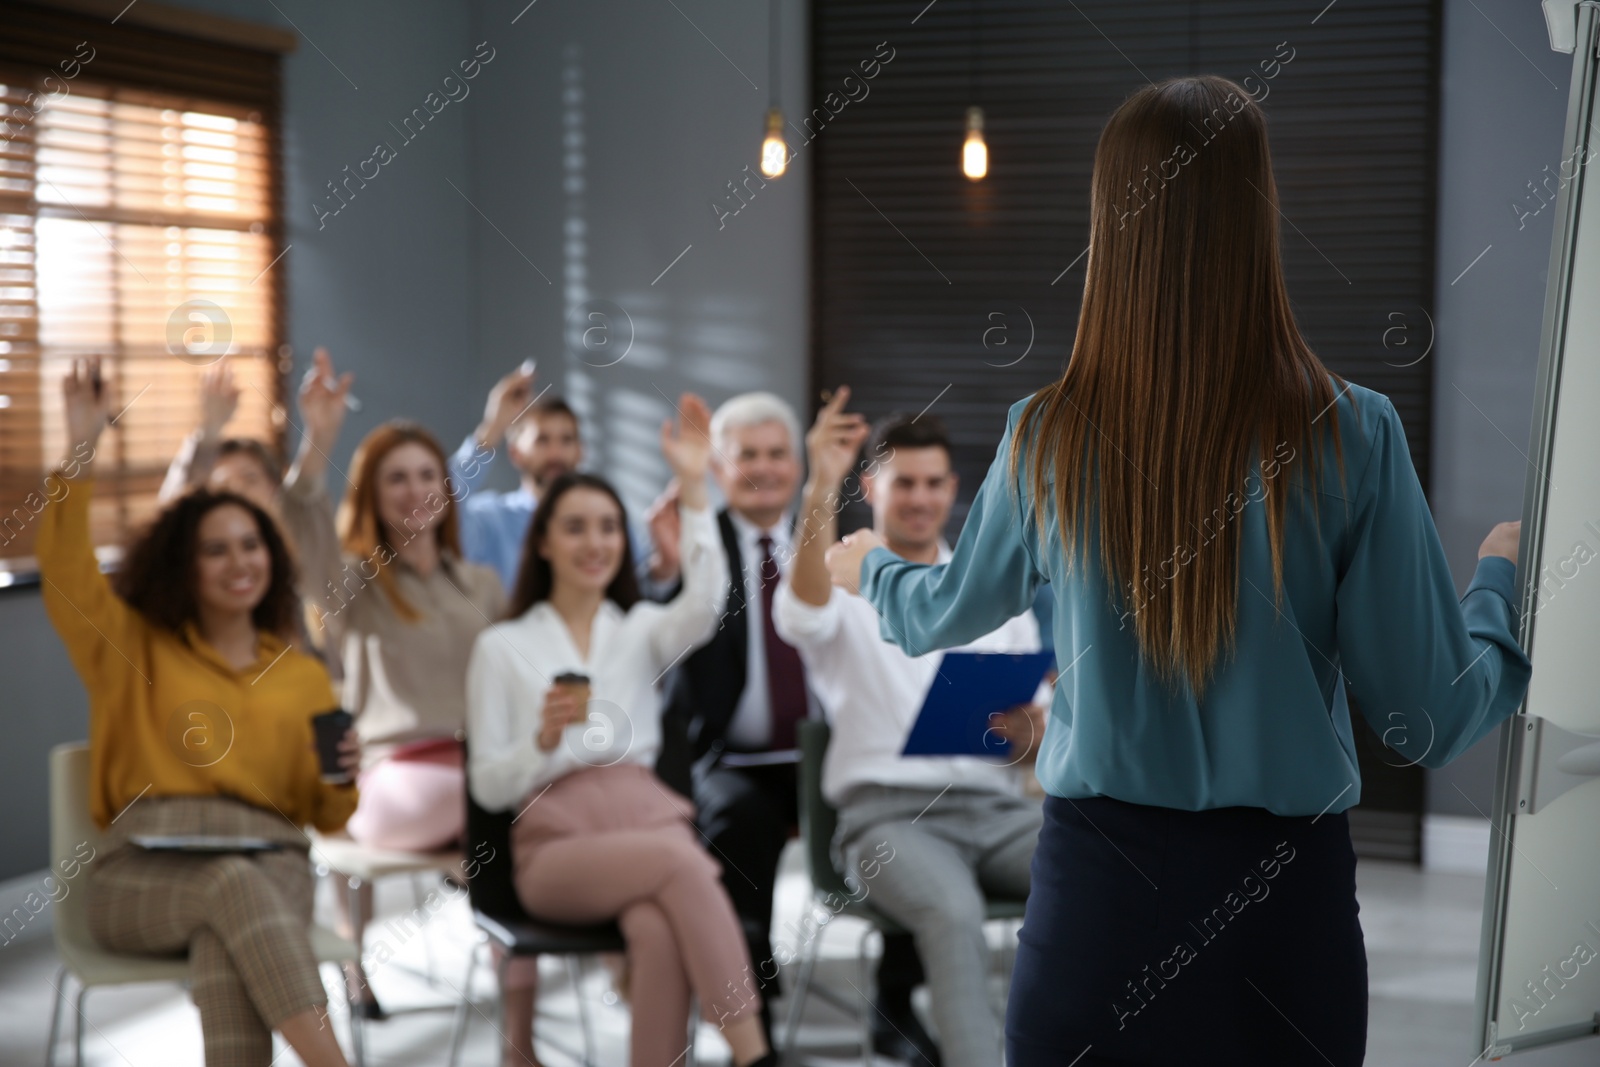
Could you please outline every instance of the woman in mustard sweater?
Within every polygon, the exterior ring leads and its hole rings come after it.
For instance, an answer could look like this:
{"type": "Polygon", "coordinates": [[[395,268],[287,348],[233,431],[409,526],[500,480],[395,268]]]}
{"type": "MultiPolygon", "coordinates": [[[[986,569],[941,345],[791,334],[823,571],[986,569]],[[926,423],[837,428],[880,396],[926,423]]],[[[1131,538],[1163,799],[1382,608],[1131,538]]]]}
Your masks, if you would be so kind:
{"type": "MultiPolygon", "coordinates": [[[[296,602],[291,561],[281,536],[261,509],[235,494],[197,490],[165,509],[123,560],[116,590],[99,571],[90,534],[91,466],[110,403],[96,359],[79,361],[62,383],[71,458],[56,468],[36,547],[46,608],[88,690],[90,710],[90,812],[110,845],[87,871],[87,905],[92,936],[113,951],[165,955],[187,952],[209,1067],[267,1067],[272,1057],[272,1030],[278,1030],[308,1067],[344,1067],[346,1062],[326,1021],[326,997],[308,939],[313,888],[303,825],[331,831],[342,826],[357,804],[356,788],[322,783],[310,718],[337,705],[324,667],[288,644],[296,602]],[[279,843],[276,851],[216,854],[147,851],[128,842],[134,834],[258,835],[279,843]]],[[[340,761],[352,771],[359,763],[359,745],[347,734],[340,761]]]]}

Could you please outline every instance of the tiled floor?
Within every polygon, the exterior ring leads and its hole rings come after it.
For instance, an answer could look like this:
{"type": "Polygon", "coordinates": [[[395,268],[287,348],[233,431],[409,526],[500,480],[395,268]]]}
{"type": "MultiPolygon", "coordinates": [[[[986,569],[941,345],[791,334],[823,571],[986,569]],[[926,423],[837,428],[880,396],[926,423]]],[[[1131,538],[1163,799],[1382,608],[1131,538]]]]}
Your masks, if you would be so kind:
{"type": "MultiPolygon", "coordinates": [[[[1477,876],[1422,872],[1408,866],[1365,860],[1359,868],[1359,891],[1369,959],[1371,1002],[1367,1064],[1373,1067],[1468,1067],[1474,1058],[1472,1013],[1483,883],[1477,876]]],[[[367,1028],[370,1067],[446,1063],[457,996],[466,972],[473,931],[464,903],[448,903],[417,934],[383,924],[414,907],[411,887],[404,879],[379,885],[379,919],[369,938],[384,937],[396,953],[372,978],[393,1019],[367,1028]]],[[[174,1067],[201,1063],[198,1018],[182,990],[169,985],[99,990],[88,999],[85,1063],[97,1067],[174,1067]]],[[[48,937],[0,947],[0,1065],[42,1064],[57,963],[48,937]]],[[[541,1059],[550,1067],[574,1063],[582,1040],[571,986],[559,961],[545,961],[539,1023],[541,1059]]],[[[615,1001],[604,965],[590,962],[583,983],[600,1065],[626,1064],[626,1009],[615,1001]]],[[[854,1020],[817,998],[810,999],[800,1034],[804,1063],[818,1065],[857,1062],[849,1043],[856,1032],[854,1020]]],[[[860,927],[841,918],[825,927],[818,981],[849,994],[860,927]]],[[[489,975],[480,967],[470,987],[474,1002],[462,1063],[496,1065],[489,975]]],[[[793,944],[807,887],[792,849],[778,900],[778,941],[793,944]]],[[[1519,1067],[1589,1067],[1600,1062],[1600,1039],[1589,1039],[1560,1051],[1529,1052],[1512,1060],[1519,1067]]],[[[696,1058],[701,1065],[726,1063],[726,1048],[711,1027],[702,1027],[696,1058]]],[[[285,1049],[274,1067],[299,1063],[285,1049]]],[[[997,945],[1010,931],[996,926],[992,938],[997,945]]]]}

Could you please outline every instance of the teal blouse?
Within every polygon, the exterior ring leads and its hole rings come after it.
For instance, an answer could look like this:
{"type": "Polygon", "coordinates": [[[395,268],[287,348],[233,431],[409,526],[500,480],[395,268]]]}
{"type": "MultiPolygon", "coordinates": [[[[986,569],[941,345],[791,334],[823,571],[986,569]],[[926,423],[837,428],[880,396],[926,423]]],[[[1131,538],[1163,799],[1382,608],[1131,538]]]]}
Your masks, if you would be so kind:
{"type": "MultiPolygon", "coordinates": [[[[1041,582],[1054,592],[1053,640],[1060,672],[1035,771],[1047,793],[1067,799],[1103,795],[1135,803],[1189,810],[1251,805],[1283,815],[1315,815],[1356,805],[1361,787],[1346,692],[1393,753],[1392,762],[1438,768],[1454,759],[1518,710],[1532,669],[1517,641],[1516,565],[1503,557],[1485,557],[1459,599],[1396,412],[1387,397],[1351,383],[1333,406],[1344,445],[1346,489],[1341,491],[1332,434],[1323,434],[1319,515],[1312,512],[1305,475],[1285,445],[1291,496],[1286,516],[1282,607],[1275,608],[1263,485],[1254,474],[1219,514],[1242,528],[1236,655],[1220,664],[1202,700],[1184,683],[1166,689],[1141,658],[1131,623],[1113,604],[1098,561],[1097,521],[1091,514],[1089,547],[1069,577],[1053,504],[1045,544],[1039,543],[1024,469],[1015,482],[1008,475],[1009,448],[1025,400],[1011,407],[1006,431],[948,563],[912,564],[884,548],[873,549],[862,563],[861,591],[880,614],[880,634],[913,655],[964,644],[1029,608],[1041,582]]],[[[1164,571],[1204,549],[1199,533],[1164,571]]]]}

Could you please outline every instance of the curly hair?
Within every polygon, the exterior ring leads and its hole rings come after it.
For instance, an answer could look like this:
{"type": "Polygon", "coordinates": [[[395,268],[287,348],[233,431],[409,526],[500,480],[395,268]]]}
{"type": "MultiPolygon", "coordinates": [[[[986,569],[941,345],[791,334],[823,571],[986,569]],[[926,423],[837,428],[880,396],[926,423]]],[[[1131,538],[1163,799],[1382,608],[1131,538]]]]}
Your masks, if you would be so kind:
{"type": "Polygon", "coordinates": [[[256,629],[291,639],[300,600],[295,590],[295,567],[285,539],[270,515],[237,493],[198,488],[173,501],[128,547],[115,580],[116,592],[146,619],[168,630],[178,633],[186,622],[198,621],[197,576],[198,530],[205,516],[218,507],[232,505],[242,508],[253,517],[270,558],[269,588],[251,613],[256,629]]]}

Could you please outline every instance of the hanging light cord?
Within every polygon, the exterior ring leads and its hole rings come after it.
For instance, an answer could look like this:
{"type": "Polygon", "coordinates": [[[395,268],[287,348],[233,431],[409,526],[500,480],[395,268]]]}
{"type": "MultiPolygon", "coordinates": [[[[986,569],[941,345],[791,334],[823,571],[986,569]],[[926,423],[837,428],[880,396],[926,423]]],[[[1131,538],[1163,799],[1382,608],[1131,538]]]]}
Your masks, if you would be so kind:
{"type": "Polygon", "coordinates": [[[978,17],[978,0],[973,0],[969,12],[969,25],[970,35],[968,76],[969,80],[969,106],[982,106],[978,97],[977,78],[977,71],[981,41],[978,17]]]}
{"type": "Polygon", "coordinates": [[[770,90],[769,95],[770,107],[778,108],[780,74],[780,58],[778,22],[779,14],[779,0],[769,0],[769,72],[770,90]]]}

